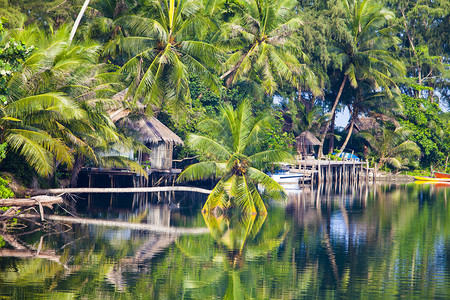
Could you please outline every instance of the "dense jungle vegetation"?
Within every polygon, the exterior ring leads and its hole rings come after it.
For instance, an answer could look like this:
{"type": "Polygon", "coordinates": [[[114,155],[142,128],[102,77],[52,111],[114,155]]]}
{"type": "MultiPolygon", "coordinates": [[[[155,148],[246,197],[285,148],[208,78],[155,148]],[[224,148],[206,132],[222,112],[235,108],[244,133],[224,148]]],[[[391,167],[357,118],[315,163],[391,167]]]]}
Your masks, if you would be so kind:
{"type": "MultiPolygon", "coordinates": [[[[450,1],[362,0],[67,0],[0,0],[0,144],[1,170],[13,173],[29,184],[34,176],[49,185],[57,185],[62,177],[75,178],[82,165],[128,165],[138,172],[144,172],[137,163],[120,156],[124,151],[145,151],[144,147],[128,136],[120,125],[112,122],[108,112],[119,109],[129,109],[132,117],[154,115],[184,139],[197,131],[201,120],[218,116],[224,106],[236,107],[244,101],[250,103],[254,119],[266,114],[274,116],[259,139],[255,153],[266,149],[295,151],[295,137],[307,129],[323,142],[318,155],[341,151],[354,152],[361,157],[393,171],[428,169],[448,170],[450,149],[450,115],[447,111],[450,103],[450,1]],[[346,129],[335,126],[336,115],[345,110],[350,116],[346,129]],[[362,131],[356,130],[362,119],[375,120],[377,125],[362,131]],[[112,96],[126,89],[126,101],[114,100],[112,96]]],[[[195,151],[185,147],[176,150],[178,158],[197,155],[195,151]]],[[[200,154],[200,160],[208,160],[200,154]]]]}

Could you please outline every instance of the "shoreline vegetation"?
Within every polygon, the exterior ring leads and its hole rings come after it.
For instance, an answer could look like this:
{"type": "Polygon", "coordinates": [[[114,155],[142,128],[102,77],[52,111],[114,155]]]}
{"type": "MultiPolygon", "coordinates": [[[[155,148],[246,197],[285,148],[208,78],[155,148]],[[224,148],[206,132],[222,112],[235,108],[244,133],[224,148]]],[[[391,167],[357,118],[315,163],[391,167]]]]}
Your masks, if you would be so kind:
{"type": "Polygon", "coordinates": [[[188,181],[208,178],[218,182],[203,209],[209,210],[239,207],[250,214],[266,212],[266,204],[256,187],[263,184],[272,197],[285,198],[285,192],[266,175],[279,167],[279,163],[292,163],[297,156],[336,159],[343,153],[358,157],[374,170],[378,180],[409,181],[412,175],[428,175],[435,170],[450,172],[450,113],[442,109],[449,106],[450,50],[450,9],[446,0],[437,0],[426,4],[399,0],[270,1],[266,0],[225,1],[181,0],[76,0],[70,1],[0,0],[0,158],[0,199],[31,195],[35,191],[77,186],[82,168],[122,168],[146,178],[152,169],[148,159],[158,148],[180,164],[181,175],[178,180],[188,181]],[[133,122],[147,125],[150,117],[156,120],[179,138],[161,146],[158,135],[151,143],[143,139],[133,122]],[[347,111],[350,115],[346,128],[336,126],[336,114],[347,111]]]}

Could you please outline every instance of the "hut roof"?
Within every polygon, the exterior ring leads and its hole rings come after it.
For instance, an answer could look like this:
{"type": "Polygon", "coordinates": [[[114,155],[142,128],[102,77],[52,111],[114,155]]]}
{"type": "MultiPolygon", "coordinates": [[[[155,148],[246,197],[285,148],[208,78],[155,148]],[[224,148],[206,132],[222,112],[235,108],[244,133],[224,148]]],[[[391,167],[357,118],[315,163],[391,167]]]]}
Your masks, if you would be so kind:
{"type": "Polygon", "coordinates": [[[145,117],[135,121],[127,120],[127,126],[140,133],[138,139],[142,142],[147,143],[156,144],[162,141],[168,143],[172,143],[176,144],[183,145],[183,140],[167,127],[157,119],[155,117],[147,118],[145,117]]]}
{"type": "MultiPolygon", "coordinates": [[[[183,140],[177,135],[157,119],[154,117],[143,117],[137,120],[132,120],[129,118],[127,118],[130,113],[129,109],[122,108],[117,110],[109,111],[108,113],[112,121],[115,123],[121,120],[123,125],[130,128],[139,133],[137,140],[146,143],[156,144],[162,141],[168,143],[172,143],[176,144],[183,145],[183,140]]],[[[121,101],[125,100],[125,98],[128,88],[116,94],[111,98],[114,100],[121,101]]]]}
{"type": "MultiPolygon", "coordinates": [[[[361,131],[375,129],[375,130],[379,128],[380,126],[376,119],[377,118],[369,117],[359,117],[359,118],[355,120],[354,129],[355,132],[359,132],[361,131]]],[[[345,128],[346,131],[348,131],[350,125],[347,125],[345,128]]]]}
{"type": "Polygon", "coordinates": [[[305,145],[321,145],[321,142],[309,131],[305,131],[300,134],[300,135],[296,137],[297,142],[301,142],[305,145]]]}

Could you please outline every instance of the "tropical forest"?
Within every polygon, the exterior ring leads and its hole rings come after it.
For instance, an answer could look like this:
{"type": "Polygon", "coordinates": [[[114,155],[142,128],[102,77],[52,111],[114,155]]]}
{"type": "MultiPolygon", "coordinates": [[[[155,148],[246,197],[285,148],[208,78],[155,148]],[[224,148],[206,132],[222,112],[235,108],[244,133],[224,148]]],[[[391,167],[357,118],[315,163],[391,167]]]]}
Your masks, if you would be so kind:
{"type": "Polygon", "coordinates": [[[446,201],[450,194],[450,0],[11,0],[0,0],[0,299],[89,298],[200,299],[219,298],[234,299],[367,298],[371,297],[450,298],[450,208],[446,201]]]}

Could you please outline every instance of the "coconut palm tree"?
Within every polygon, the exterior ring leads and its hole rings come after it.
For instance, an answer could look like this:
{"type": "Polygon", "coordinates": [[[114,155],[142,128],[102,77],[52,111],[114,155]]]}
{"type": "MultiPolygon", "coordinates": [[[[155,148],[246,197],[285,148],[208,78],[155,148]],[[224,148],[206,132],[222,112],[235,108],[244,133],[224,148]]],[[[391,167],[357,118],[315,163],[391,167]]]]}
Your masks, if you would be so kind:
{"type": "Polygon", "coordinates": [[[220,109],[220,119],[207,119],[198,125],[210,135],[201,135],[191,134],[188,138],[187,143],[190,147],[203,153],[209,160],[198,163],[190,166],[180,174],[179,181],[188,181],[212,178],[221,178],[206,201],[203,211],[211,211],[217,207],[224,210],[239,206],[245,212],[254,214],[259,213],[266,214],[266,208],[258,189],[258,185],[265,188],[266,192],[271,193],[272,196],[285,197],[285,190],[269,176],[258,169],[274,163],[291,161],[292,157],[288,152],[277,150],[271,150],[256,152],[256,146],[261,134],[269,124],[271,117],[266,115],[255,118],[251,116],[251,106],[245,100],[239,104],[236,110],[228,103],[220,109]]]}
{"type": "Polygon", "coordinates": [[[394,130],[391,130],[387,128],[383,128],[378,132],[373,134],[368,132],[362,132],[358,134],[362,137],[369,143],[372,150],[379,157],[379,168],[380,168],[387,164],[399,170],[409,159],[417,158],[421,153],[420,149],[416,143],[407,139],[412,132],[399,127],[394,130]]]}
{"type": "Polygon", "coordinates": [[[146,7],[141,8],[145,15],[128,15],[120,18],[114,22],[122,28],[121,33],[105,47],[105,53],[115,56],[122,53],[131,57],[123,66],[121,70],[125,74],[129,75],[128,79],[133,81],[130,86],[129,92],[134,95],[135,100],[141,100],[151,110],[150,104],[160,109],[167,108],[179,108],[190,96],[188,83],[190,74],[195,74],[212,90],[218,92],[219,88],[218,80],[213,74],[215,69],[220,66],[221,54],[218,48],[202,40],[202,36],[215,24],[201,17],[202,3],[198,1],[186,0],[152,0],[145,2],[146,7]]]}
{"type": "Polygon", "coordinates": [[[249,0],[239,1],[241,13],[236,14],[229,22],[222,25],[222,31],[217,43],[222,48],[226,50],[231,54],[225,63],[225,71],[220,78],[224,80],[228,88],[238,80],[245,79],[255,80],[261,83],[264,89],[268,94],[273,95],[279,84],[285,81],[292,84],[296,87],[303,82],[317,93],[315,76],[305,63],[301,63],[297,57],[301,57],[302,62],[308,62],[306,55],[299,49],[298,44],[295,40],[295,34],[304,23],[292,13],[297,2],[291,1],[249,0]]]}
{"type": "MultiPolygon", "coordinates": [[[[67,40],[69,32],[67,27],[62,27],[49,37],[37,28],[12,31],[12,36],[22,37],[26,44],[34,45],[35,49],[25,61],[22,70],[14,74],[8,84],[9,93],[8,102],[2,109],[2,117],[0,121],[3,128],[0,136],[8,143],[12,150],[22,154],[41,176],[53,175],[58,165],[65,164],[70,170],[76,157],[75,166],[79,166],[78,157],[87,157],[98,163],[100,152],[110,153],[108,148],[116,144],[126,145],[126,139],[119,135],[106,112],[107,108],[118,104],[105,97],[113,92],[113,74],[105,74],[105,66],[97,63],[100,47],[94,44],[87,44],[68,45],[67,40]]],[[[134,168],[143,173],[142,169],[134,168]]]]}
{"type": "Polygon", "coordinates": [[[350,113],[349,127],[347,135],[340,149],[340,153],[343,153],[350,139],[354,128],[355,122],[361,114],[372,116],[378,119],[387,120],[395,120],[393,113],[401,108],[400,99],[398,95],[394,96],[386,91],[376,92],[371,92],[370,88],[364,92],[361,92],[362,88],[360,83],[360,87],[356,90],[354,90],[353,97],[349,97],[349,102],[347,106],[350,113]]]}
{"type": "MultiPolygon", "coordinates": [[[[345,17],[344,21],[346,30],[347,38],[337,37],[333,39],[330,51],[334,52],[337,56],[342,67],[342,81],[330,113],[333,117],[347,81],[348,81],[353,89],[358,89],[363,83],[369,85],[373,91],[383,90],[391,96],[393,95],[391,89],[398,89],[393,79],[396,75],[405,73],[405,68],[402,62],[393,55],[389,48],[393,47],[399,43],[399,39],[395,36],[395,31],[391,28],[386,26],[387,22],[395,17],[394,13],[384,8],[373,0],[341,0],[345,11],[345,17]]],[[[327,123],[326,129],[322,134],[320,139],[323,142],[326,136],[331,119],[327,123]]],[[[357,101],[362,100],[358,97],[357,101]]],[[[362,96],[363,92],[358,94],[362,96]]]]}

